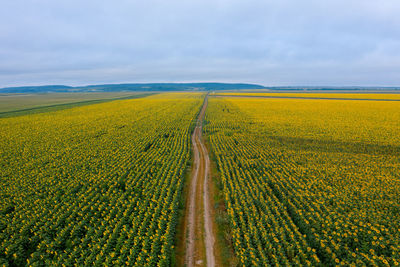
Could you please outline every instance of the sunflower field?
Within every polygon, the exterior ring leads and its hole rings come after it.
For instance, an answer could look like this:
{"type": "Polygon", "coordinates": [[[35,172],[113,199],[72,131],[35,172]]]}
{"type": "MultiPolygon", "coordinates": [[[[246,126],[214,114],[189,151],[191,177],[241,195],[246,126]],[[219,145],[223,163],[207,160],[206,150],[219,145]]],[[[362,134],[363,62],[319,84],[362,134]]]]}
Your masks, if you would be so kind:
{"type": "Polygon", "coordinates": [[[141,266],[171,266],[179,205],[185,172],[190,156],[190,134],[205,95],[199,93],[187,94],[171,93],[156,95],[139,99],[116,101],[39,114],[0,119],[0,266],[84,266],[95,265],[118,266],[124,265],[141,266]]]}
{"type": "Polygon", "coordinates": [[[400,262],[400,102],[367,101],[241,98],[235,97],[209,97],[204,129],[220,174],[219,181],[228,215],[233,249],[241,266],[295,266],[397,266],[400,262]]]}

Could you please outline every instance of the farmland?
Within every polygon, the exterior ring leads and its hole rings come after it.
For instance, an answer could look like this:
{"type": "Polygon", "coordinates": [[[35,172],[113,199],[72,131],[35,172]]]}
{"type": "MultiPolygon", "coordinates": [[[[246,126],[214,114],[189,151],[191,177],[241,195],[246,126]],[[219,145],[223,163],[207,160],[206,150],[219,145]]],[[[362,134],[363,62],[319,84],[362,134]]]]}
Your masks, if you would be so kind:
{"type": "Polygon", "coordinates": [[[0,93],[0,118],[11,117],[48,112],[92,104],[101,103],[118,99],[129,99],[147,96],[153,93],[129,92],[97,93],[92,92],[90,93],[83,93],[75,92],[73,93],[46,93],[30,94],[0,93]]]}
{"type": "Polygon", "coordinates": [[[209,140],[220,175],[216,182],[223,194],[232,238],[231,245],[241,266],[286,265],[308,265],[381,266],[398,265],[400,261],[400,161],[400,106],[400,102],[327,100],[275,99],[228,97],[210,97],[206,115],[205,134],[209,140]]]}
{"type": "Polygon", "coordinates": [[[234,93],[185,93],[133,94],[119,96],[138,98],[115,100],[111,94],[87,95],[71,99],[69,94],[41,99],[35,95],[35,105],[23,109],[10,103],[6,115],[0,119],[0,266],[82,266],[95,265],[118,266],[273,266],[395,266],[400,264],[400,100],[397,94],[277,94],[288,98],[264,98],[276,94],[234,93]]]}
{"type": "Polygon", "coordinates": [[[193,122],[205,97],[201,94],[175,94],[171,93],[130,100],[121,100],[26,116],[0,119],[0,150],[1,156],[0,171],[0,265],[20,266],[25,265],[89,265],[93,264],[151,266],[167,266],[172,264],[175,233],[185,170],[190,158],[190,133],[194,126],[193,122]]]}
{"type": "Polygon", "coordinates": [[[370,100],[379,100],[396,101],[400,101],[400,94],[392,92],[393,93],[356,93],[352,92],[352,93],[317,93],[312,92],[306,93],[297,92],[293,93],[282,92],[276,93],[262,93],[240,92],[221,93],[213,93],[213,95],[220,96],[250,97],[255,97],[278,98],[312,98],[319,99],[317,98],[328,99],[347,99],[351,100],[355,99],[370,100]]]}

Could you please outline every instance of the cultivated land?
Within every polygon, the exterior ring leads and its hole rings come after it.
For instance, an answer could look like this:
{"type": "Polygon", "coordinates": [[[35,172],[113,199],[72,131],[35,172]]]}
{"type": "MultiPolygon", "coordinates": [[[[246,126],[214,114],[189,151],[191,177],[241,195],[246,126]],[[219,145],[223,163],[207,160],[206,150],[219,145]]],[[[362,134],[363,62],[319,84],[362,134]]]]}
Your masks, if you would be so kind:
{"type": "Polygon", "coordinates": [[[400,161],[400,102],[340,100],[280,99],[226,97],[209,97],[206,119],[205,135],[209,138],[221,177],[222,187],[230,223],[234,251],[241,265],[248,266],[283,265],[325,265],[363,266],[398,265],[400,260],[400,161]]]}
{"type": "Polygon", "coordinates": [[[0,209],[1,213],[0,230],[0,265],[7,264],[14,266],[30,265],[71,266],[107,265],[166,266],[173,264],[173,248],[184,174],[190,157],[191,135],[194,120],[203,102],[204,94],[162,94],[139,99],[116,101],[39,114],[0,119],[0,146],[1,152],[0,171],[0,209]]]}
{"type": "Polygon", "coordinates": [[[371,100],[394,101],[400,101],[400,93],[384,93],[386,94],[378,93],[298,93],[300,92],[294,93],[239,93],[231,92],[229,93],[215,93],[211,95],[215,96],[219,96],[244,97],[256,97],[261,98],[259,97],[270,98],[293,98],[316,99],[321,99],[350,100],[371,100]]]}
{"type": "Polygon", "coordinates": [[[400,261],[400,102],[397,94],[256,94],[235,92],[208,96],[204,93],[168,93],[149,96],[132,94],[117,97],[141,97],[136,99],[116,100],[101,93],[102,99],[80,99],[76,107],[68,101],[56,104],[49,98],[51,109],[39,104],[40,115],[34,108],[0,118],[0,240],[0,264],[15,266],[67,265],[200,266],[264,266],[268,265],[349,266],[397,266],[400,261]]]}
{"type": "Polygon", "coordinates": [[[139,93],[125,92],[103,93],[95,93],[51,93],[29,94],[0,94],[0,117],[8,117],[40,113],[70,108],[80,106],[105,102],[118,99],[136,98],[150,95],[153,93],[145,93],[137,92],[139,93]]]}

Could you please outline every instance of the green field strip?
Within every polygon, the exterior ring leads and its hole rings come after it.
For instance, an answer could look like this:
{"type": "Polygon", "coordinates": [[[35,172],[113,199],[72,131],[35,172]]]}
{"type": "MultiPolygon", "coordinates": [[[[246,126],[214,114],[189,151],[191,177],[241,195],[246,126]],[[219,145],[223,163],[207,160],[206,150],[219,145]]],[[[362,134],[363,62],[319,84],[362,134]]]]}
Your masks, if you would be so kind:
{"type": "Polygon", "coordinates": [[[0,112],[0,118],[6,118],[20,116],[35,114],[55,111],[68,109],[82,106],[103,103],[118,100],[122,100],[140,98],[146,97],[155,94],[153,93],[146,93],[142,94],[138,94],[130,96],[121,97],[105,99],[99,99],[89,100],[74,102],[65,103],[50,105],[41,106],[29,108],[10,111],[0,112]]]}

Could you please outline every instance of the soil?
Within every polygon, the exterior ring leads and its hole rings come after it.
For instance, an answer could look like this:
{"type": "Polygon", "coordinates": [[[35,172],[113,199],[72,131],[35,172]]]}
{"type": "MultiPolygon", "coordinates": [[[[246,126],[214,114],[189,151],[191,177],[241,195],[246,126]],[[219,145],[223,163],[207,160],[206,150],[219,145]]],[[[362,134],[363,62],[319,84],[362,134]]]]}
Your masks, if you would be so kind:
{"type": "Polygon", "coordinates": [[[189,187],[188,204],[187,211],[186,236],[187,240],[186,245],[185,264],[190,267],[195,266],[215,266],[215,258],[214,251],[215,235],[213,227],[213,222],[211,214],[211,199],[209,195],[209,183],[210,161],[207,149],[202,139],[202,124],[207,106],[207,96],[197,119],[197,124],[192,136],[193,149],[194,155],[194,160],[192,176],[189,187]]]}

